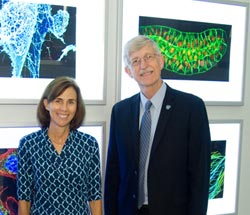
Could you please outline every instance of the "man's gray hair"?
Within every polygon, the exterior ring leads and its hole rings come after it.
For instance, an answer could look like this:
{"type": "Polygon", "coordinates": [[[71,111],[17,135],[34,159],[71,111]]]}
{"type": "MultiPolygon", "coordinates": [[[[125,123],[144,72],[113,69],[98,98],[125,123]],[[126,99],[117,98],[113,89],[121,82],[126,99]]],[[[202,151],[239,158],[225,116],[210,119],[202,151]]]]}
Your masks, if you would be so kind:
{"type": "Polygon", "coordinates": [[[150,47],[151,45],[155,52],[155,54],[161,55],[161,52],[157,43],[148,37],[143,35],[140,35],[133,38],[126,43],[124,47],[123,59],[126,67],[129,66],[130,66],[130,57],[132,53],[138,51],[142,48],[149,45],[150,47]]]}

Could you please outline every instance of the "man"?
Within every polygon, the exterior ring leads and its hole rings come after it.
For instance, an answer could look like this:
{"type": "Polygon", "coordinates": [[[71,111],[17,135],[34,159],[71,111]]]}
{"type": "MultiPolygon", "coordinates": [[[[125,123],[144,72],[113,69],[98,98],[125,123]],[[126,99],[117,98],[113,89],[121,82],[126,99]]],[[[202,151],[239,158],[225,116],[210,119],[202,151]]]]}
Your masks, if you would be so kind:
{"type": "Polygon", "coordinates": [[[207,209],[210,171],[210,135],[208,119],[204,102],[196,96],[173,89],[161,80],[161,71],[164,65],[164,59],[156,43],[145,36],[137,36],[126,43],[124,53],[125,69],[126,73],[138,83],[140,89],[139,93],[114,105],[111,116],[110,135],[106,167],[104,198],[105,215],[202,215],[206,214],[207,209]],[[148,99],[152,104],[148,110],[151,121],[149,128],[150,137],[146,138],[149,142],[149,147],[144,167],[141,166],[143,150],[146,146],[140,146],[140,133],[142,129],[141,123],[144,111],[144,105],[148,99]],[[143,195],[142,202],[138,196],[143,195]],[[139,182],[142,174],[143,180],[139,182]]]}

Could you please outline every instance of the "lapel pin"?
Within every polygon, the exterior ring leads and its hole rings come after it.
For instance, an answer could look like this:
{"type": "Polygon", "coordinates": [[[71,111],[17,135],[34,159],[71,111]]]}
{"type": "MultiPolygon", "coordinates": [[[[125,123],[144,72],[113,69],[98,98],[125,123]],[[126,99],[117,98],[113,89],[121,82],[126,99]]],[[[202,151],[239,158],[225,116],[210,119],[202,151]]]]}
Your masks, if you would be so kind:
{"type": "Polygon", "coordinates": [[[169,110],[171,107],[171,105],[166,105],[166,109],[169,110]]]}

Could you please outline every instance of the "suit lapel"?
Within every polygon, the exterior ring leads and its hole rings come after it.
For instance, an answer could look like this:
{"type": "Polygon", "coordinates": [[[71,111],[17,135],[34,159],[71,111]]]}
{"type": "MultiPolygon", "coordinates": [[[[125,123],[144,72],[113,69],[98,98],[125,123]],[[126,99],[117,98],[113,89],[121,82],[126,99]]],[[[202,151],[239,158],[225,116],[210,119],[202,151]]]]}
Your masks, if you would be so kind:
{"type": "Polygon", "coordinates": [[[128,128],[130,131],[130,135],[131,133],[130,140],[131,138],[130,144],[132,144],[131,148],[132,147],[133,148],[132,152],[134,153],[133,158],[134,158],[137,165],[138,165],[139,159],[139,120],[140,102],[140,94],[137,94],[133,99],[131,102],[130,107],[130,116],[131,118],[126,119],[129,120],[130,120],[134,122],[135,123],[127,123],[131,126],[128,128]]]}
{"type": "Polygon", "coordinates": [[[166,135],[166,130],[167,132],[166,125],[167,127],[167,122],[171,113],[173,109],[175,104],[174,102],[174,98],[173,89],[168,86],[167,85],[167,90],[165,95],[161,109],[161,110],[155,133],[151,150],[151,154],[150,156],[152,157],[159,144],[162,135],[166,135]]]}

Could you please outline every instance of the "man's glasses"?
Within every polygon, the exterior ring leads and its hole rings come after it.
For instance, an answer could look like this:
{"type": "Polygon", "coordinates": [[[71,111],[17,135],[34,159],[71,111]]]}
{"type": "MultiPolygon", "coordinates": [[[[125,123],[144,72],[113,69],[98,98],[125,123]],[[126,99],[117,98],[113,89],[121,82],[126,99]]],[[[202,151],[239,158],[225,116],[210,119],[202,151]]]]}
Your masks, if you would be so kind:
{"type": "Polygon", "coordinates": [[[157,54],[146,54],[144,57],[140,58],[139,57],[135,58],[130,61],[130,65],[134,66],[132,67],[136,67],[140,65],[141,65],[143,59],[144,63],[149,63],[153,61],[151,60],[154,60],[156,56],[160,56],[157,54]]]}

